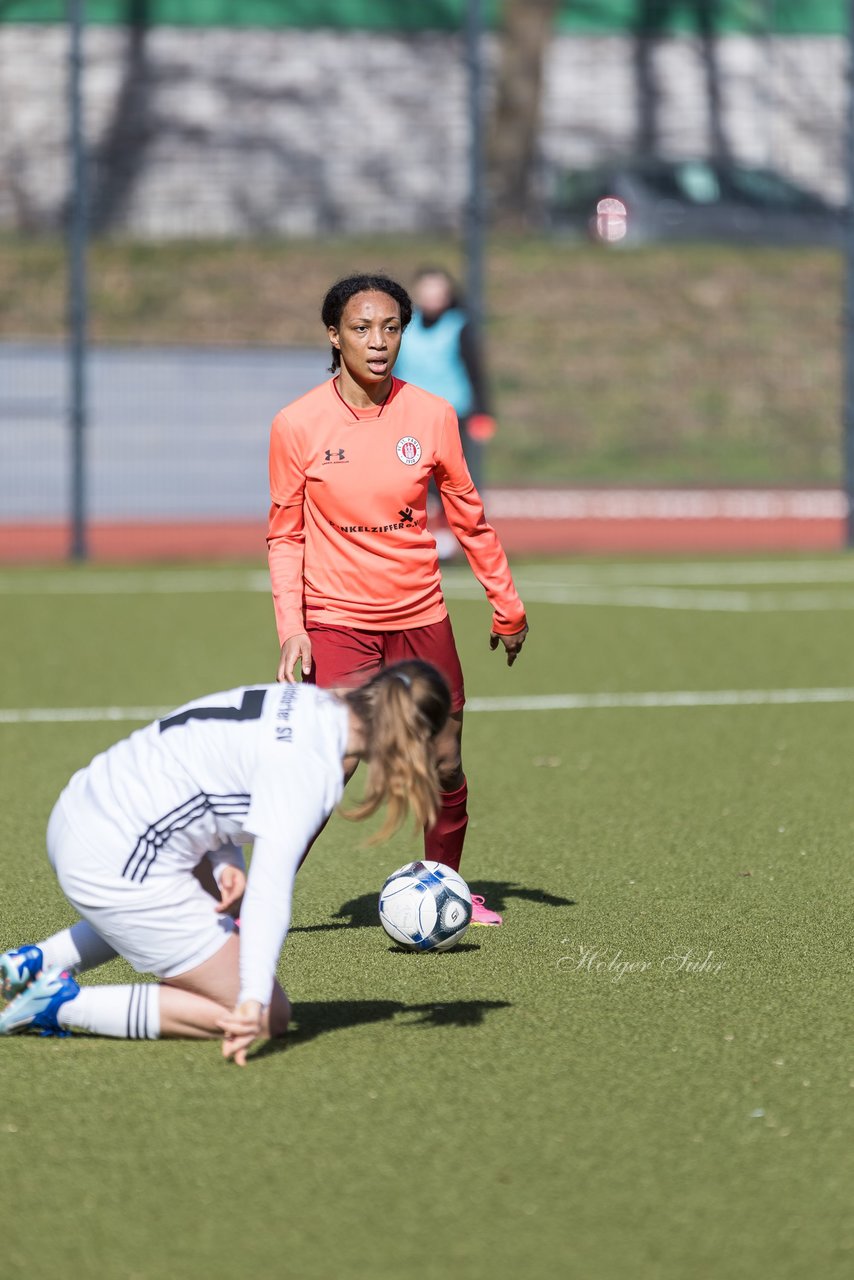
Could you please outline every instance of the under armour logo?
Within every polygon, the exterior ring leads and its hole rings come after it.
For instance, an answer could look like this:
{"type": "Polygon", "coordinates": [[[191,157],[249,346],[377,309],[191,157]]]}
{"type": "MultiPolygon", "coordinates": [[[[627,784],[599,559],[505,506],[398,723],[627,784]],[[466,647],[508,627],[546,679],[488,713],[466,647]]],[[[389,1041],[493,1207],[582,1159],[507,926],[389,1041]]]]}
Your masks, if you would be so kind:
{"type": "Polygon", "coordinates": [[[337,451],[329,449],[325,450],[325,460],[327,463],[332,462],[334,456],[337,461],[341,462],[345,461],[345,452],[343,448],[339,448],[337,451]]]}

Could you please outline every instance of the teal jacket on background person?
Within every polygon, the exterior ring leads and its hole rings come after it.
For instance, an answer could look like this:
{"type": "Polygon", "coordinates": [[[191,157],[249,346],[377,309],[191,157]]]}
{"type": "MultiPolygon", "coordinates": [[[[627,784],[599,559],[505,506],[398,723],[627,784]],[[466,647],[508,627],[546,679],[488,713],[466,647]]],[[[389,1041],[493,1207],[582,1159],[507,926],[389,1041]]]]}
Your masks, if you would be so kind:
{"type": "Polygon", "coordinates": [[[423,314],[416,309],[404,334],[394,372],[400,378],[449,401],[461,422],[475,411],[475,397],[473,385],[463,355],[461,336],[468,322],[465,314],[459,308],[450,308],[430,324],[425,324],[423,314]]]}
{"type": "Polygon", "coordinates": [[[464,452],[475,488],[482,489],[483,473],[484,435],[477,436],[473,429],[476,423],[488,423],[494,431],[489,409],[485,378],[475,331],[465,311],[460,306],[452,305],[433,319],[426,320],[420,308],[414,308],[412,320],[404,333],[394,371],[396,376],[449,401],[457,413],[464,452]]]}

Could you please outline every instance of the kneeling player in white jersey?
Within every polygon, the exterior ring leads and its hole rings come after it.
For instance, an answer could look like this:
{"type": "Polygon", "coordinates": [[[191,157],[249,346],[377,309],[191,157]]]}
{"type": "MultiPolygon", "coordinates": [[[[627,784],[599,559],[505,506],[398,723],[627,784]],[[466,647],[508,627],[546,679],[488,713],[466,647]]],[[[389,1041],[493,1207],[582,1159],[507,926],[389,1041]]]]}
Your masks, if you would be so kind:
{"type": "Polygon", "coordinates": [[[248,1048],[258,1036],[282,1036],[288,1026],[290,1003],[275,978],[277,960],[289,926],[293,880],[303,856],[341,798],[345,781],[361,758],[368,762],[365,797],[346,816],[366,818],[385,802],[389,812],[380,836],[391,835],[411,809],[419,826],[435,821],[439,792],[433,745],[448,716],[450,696],[442,676],[430,665],[413,659],[387,668],[362,687],[338,695],[303,683],[240,688],[203,698],[138,731],[101,754],[71,779],[52,812],[47,831],[48,854],[64,893],[83,919],[50,939],[0,955],[0,986],[12,1000],[0,1015],[0,1035],[31,1029],[62,1035],[70,1028],[121,1038],[224,1038],[223,1053],[243,1066],[248,1048]],[[80,987],[70,973],[93,968],[120,954],[138,971],[157,975],[159,983],[80,987]],[[223,895],[218,905],[193,873],[207,859],[223,895]],[[244,890],[239,937],[226,910],[244,890]],[[241,846],[254,843],[248,878],[241,846]]]}

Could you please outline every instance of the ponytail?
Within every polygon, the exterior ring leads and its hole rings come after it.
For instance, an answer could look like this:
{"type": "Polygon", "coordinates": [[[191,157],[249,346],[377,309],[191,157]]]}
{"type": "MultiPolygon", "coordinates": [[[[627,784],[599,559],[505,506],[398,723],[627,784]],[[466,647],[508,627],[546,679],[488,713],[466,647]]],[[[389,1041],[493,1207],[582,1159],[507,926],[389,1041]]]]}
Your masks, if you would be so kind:
{"type": "Polygon", "coordinates": [[[346,818],[357,820],[369,817],[385,802],[388,813],[383,826],[370,843],[380,842],[398,830],[411,809],[417,825],[427,828],[434,824],[438,813],[440,788],[433,744],[436,736],[445,725],[450,709],[450,694],[444,679],[435,668],[419,660],[410,660],[385,669],[365,685],[346,694],[345,700],[364,725],[366,745],[367,783],[362,801],[343,813],[346,818]]]}

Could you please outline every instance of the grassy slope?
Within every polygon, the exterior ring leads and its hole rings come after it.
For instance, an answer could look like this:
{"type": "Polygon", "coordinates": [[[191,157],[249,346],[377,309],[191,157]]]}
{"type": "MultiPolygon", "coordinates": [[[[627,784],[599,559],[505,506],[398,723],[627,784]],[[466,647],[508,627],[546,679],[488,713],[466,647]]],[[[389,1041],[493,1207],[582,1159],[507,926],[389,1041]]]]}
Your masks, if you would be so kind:
{"type": "MultiPolygon", "coordinates": [[[[489,455],[493,482],[836,482],[839,478],[841,262],[831,251],[676,247],[617,254],[555,240],[494,238],[489,251],[489,358],[502,430],[489,455]]],[[[95,339],[145,344],[163,342],[321,344],[318,303],[330,280],[353,269],[384,268],[408,281],[419,264],[437,261],[459,270],[459,255],[450,241],[384,239],[359,241],[143,244],[98,243],[91,252],[92,330],[95,339]]],[[[0,337],[57,337],[62,333],[64,273],[59,246],[48,241],[0,241],[0,337]]]]}
{"type": "MultiPolygon", "coordinates": [[[[413,1270],[428,1280],[464,1270],[466,1276],[742,1280],[850,1275],[850,1044],[844,1024],[850,956],[843,948],[851,913],[848,706],[470,715],[465,736],[474,807],[467,874],[508,911],[504,930],[471,932],[465,950],[437,957],[393,953],[374,921],[373,897],[385,873],[418,849],[408,835],[390,848],[359,852],[357,831],[336,819],[302,873],[283,975],[297,1003],[297,1028],[287,1051],[266,1055],[243,1074],[220,1063],[214,1046],[22,1040],[2,1044],[4,1092],[0,1147],[25,1212],[6,1216],[3,1271],[11,1276],[216,1277],[240,1274],[383,1280],[413,1270]],[[650,961],[650,969],[623,977],[577,969],[580,946],[650,961]],[[687,950],[725,961],[720,973],[687,975],[666,958],[687,950]]],[[[532,606],[532,647],[510,674],[485,651],[487,612],[479,603],[453,606],[471,695],[578,690],[854,684],[848,613],[778,617],[532,606]]],[[[264,596],[18,596],[0,614],[7,705],[158,704],[267,674],[271,664],[269,603],[264,596]]],[[[44,823],[54,796],[72,769],[121,732],[121,726],[0,727],[5,838],[0,855],[3,942],[38,935],[70,920],[42,853],[44,823]]],[[[98,976],[113,981],[128,976],[118,961],[98,976]]]]}

